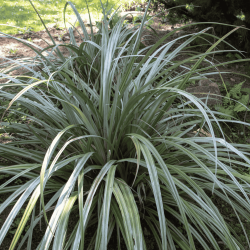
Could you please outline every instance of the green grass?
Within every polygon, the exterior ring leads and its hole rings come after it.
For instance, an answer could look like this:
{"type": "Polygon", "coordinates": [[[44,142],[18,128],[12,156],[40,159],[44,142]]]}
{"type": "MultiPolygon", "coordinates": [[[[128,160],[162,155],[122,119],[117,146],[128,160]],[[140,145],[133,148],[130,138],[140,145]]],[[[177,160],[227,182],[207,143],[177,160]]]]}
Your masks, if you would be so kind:
{"type": "MultiPolygon", "coordinates": [[[[4,33],[11,34],[15,34],[20,30],[11,26],[23,27],[32,27],[33,31],[37,31],[44,30],[43,26],[37,15],[28,0],[8,0],[3,2],[3,3],[0,7],[0,31],[4,33]]],[[[63,10],[65,5],[67,1],[63,0],[36,0],[32,1],[34,5],[37,9],[43,20],[48,27],[54,26],[56,23],[60,28],[65,27],[63,21],[63,10]]],[[[101,5],[99,0],[88,0],[89,7],[93,20],[100,20],[102,16],[102,12],[101,5]]],[[[71,2],[73,2],[81,15],[82,19],[88,21],[88,17],[87,6],[86,1],[80,0],[75,0],[71,2]]],[[[108,3],[108,8],[111,8],[111,6],[116,5],[116,9],[120,5],[124,6],[124,4],[130,4],[134,1],[130,0],[128,1],[122,0],[109,0],[108,3]]],[[[71,8],[67,7],[66,16],[66,22],[73,23],[76,19],[74,14],[71,8]]],[[[106,4],[105,0],[102,4],[106,4]]],[[[66,26],[69,27],[69,24],[66,26]]]]}

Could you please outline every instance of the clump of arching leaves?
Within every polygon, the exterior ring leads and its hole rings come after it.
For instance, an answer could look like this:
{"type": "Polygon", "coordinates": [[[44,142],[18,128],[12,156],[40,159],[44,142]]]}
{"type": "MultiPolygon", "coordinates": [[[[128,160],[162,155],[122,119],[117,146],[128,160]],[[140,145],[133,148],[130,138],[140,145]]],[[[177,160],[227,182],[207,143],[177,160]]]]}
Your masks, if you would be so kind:
{"type": "MultiPolygon", "coordinates": [[[[215,52],[215,47],[226,38],[218,39],[206,52],[201,54],[189,52],[190,57],[182,61],[176,59],[195,38],[206,34],[206,30],[164,43],[165,39],[172,35],[175,31],[169,33],[153,46],[147,47],[141,46],[141,36],[146,18],[146,13],[141,25],[133,28],[123,25],[124,17],[110,28],[112,17],[107,19],[107,12],[103,9],[104,16],[101,27],[97,34],[91,32],[90,37],[79,14],[71,2],[67,2],[64,13],[67,5],[71,6],[75,13],[82,29],[82,44],[77,44],[74,38],[73,28],[69,28],[70,44],[56,45],[52,38],[53,45],[44,49],[42,54],[42,48],[25,40],[14,38],[33,48],[38,57],[19,60],[9,60],[13,65],[7,64],[1,72],[1,77],[9,79],[2,87],[0,97],[10,100],[8,107],[0,107],[4,118],[9,116],[11,110],[21,117],[26,115],[26,120],[14,123],[1,122],[1,133],[15,133],[16,139],[9,143],[0,145],[1,157],[13,163],[0,166],[0,174],[7,173],[13,176],[9,181],[0,186],[0,193],[11,193],[0,206],[0,214],[11,204],[15,204],[0,231],[0,245],[3,241],[14,219],[19,213],[21,208],[25,208],[22,218],[11,243],[10,249],[30,249],[34,230],[42,219],[47,221],[47,229],[39,245],[31,249],[72,249],[107,249],[107,245],[111,237],[117,237],[117,249],[120,249],[121,237],[127,249],[147,249],[144,226],[155,240],[155,249],[195,249],[199,246],[203,249],[220,249],[220,241],[230,249],[244,249],[242,242],[236,233],[211,200],[212,194],[227,202],[228,206],[232,207],[240,222],[250,221],[250,178],[238,172],[236,167],[250,167],[249,146],[226,143],[221,129],[219,138],[215,135],[214,128],[219,128],[222,121],[244,123],[239,121],[218,119],[220,113],[208,109],[205,100],[199,99],[183,90],[186,83],[191,80],[204,78],[211,74],[218,74],[214,63],[210,60],[215,52]],[[190,137],[188,133],[198,128],[202,128],[210,133],[212,137],[202,137],[196,134],[190,137]],[[70,213],[79,214],[73,231],[67,230],[70,213]],[[23,66],[28,72],[22,76],[12,77],[10,72],[23,66]],[[204,59],[211,64],[210,68],[215,68],[214,72],[205,73],[207,68],[197,68],[204,59]],[[21,176],[30,180],[19,186],[7,186],[21,176]],[[91,242],[87,244],[85,237],[88,228],[94,229],[91,242]],[[66,57],[60,52],[60,46],[65,46],[71,55],[66,57]],[[16,87],[19,93],[8,92],[9,86],[16,87]],[[174,49],[169,49],[181,39],[182,42],[174,49]],[[23,231],[28,222],[30,226],[28,232],[23,231]],[[192,69],[187,65],[191,62],[196,62],[192,69]],[[50,218],[46,215],[48,211],[52,211],[50,218]],[[40,205],[40,213],[35,212],[40,205]]],[[[248,240],[243,224],[241,224],[247,240],[248,240]]]]}

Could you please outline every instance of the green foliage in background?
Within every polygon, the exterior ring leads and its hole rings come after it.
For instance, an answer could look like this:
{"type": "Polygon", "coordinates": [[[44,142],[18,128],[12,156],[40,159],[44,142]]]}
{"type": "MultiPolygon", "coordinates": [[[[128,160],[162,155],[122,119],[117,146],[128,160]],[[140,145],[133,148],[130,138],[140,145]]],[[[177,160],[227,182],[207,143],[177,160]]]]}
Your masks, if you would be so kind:
{"type": "Polygon", "coordinates": [[[237,113],[240,112],[247,111],[247,107],[249,103],[249,99],[250,89],[248,88],[242,88],[242,86],[244,82],[240,82],[242,83],[237,84],[233,87],[232,87],[223,100],[223,105],[217,105],[216,108],[218,111],[223,113],[225,114],[220,117],[231,119],[233,117],[237,117],[237,113]]]}
{"type": "MultiPolygon", "coordinates": [[[[167,17],[172,24],[180,23],[180,21],[187,21],[192,20],[196,22],[214,22],[213,26],[215,31],[216,35],[222,36],[229,32],[232,27],[219,25],[218,23],[225,23],[231,25],[240,26],[244,26],[245,28],[238,29],[234,34],[230,35],[226,40],[235,46],[236,48],[250,52],[250,1],[240,0],[208,0],[210,1],[204,0],[153,0],[154,8],[159,11],[165,10],[169,11],[167,17]]],[[[208,27],[212,24],[203,24],[203,28],[208,27]]]]}
{"type": "MultiPolygon", "coordinates": [[[[224,139],[223,130],[218,138],[214,134],[214,125],[220,126],[223,121],[216,112],[209,110],[201,100],[183,90],[188,82],[205,78],[208,74],[200,65],[205,59],[209,61],[216,52],[215,48],[224,38],[216,39],[216,43],[204,53],[189,52],[189,58],[181,61],[177,59],[191,42],[208,30],[193,34],[184,39],[180,37],[164,44],[165,39],[172,36],[175,31],[168,33],[153,46],[146,47],[141,44],[142,31],[146,20],[146,13],[140,24],[130,29],[124,22],[125,16],[110,27],[112,19],[107,16],[107,11],[103,8],[103,19],[98,33],[89,35],[78,12],[72,3],[68,2],[78,19],[81,29],[82,43],[76,44],[73,27],[69,28],[70,44],[57,45],[50,35],[53,45],[43,48],[33,44],[37,57],[14,60],[10,58],[1,67],[1,78],[7,78],[8,82],[1,85],[0,96],[4,101],[0,107],[2,116],[0,133],[12,134],[16,139],[0,146],[0,157],[5,160],[0,166],[0,174],[8,174],[12,177],[0,185],[0,193],[9,195],[0,205],[0,214],[14,202],[14,206],[0,230],[0,245],[13,228],[13,221],[21,214],[22,216],[9,249],[54,249],[86,249],[106,250],[112,237],[116,238],[117,249],[121,249],[122,241],[128,250],[137,249],[221,249],[221,243],[231,250],[245,249],[249,244],[245,223],[250,223],[250,177],[238,170],[250,167],[249,146],[244,144],[230,144],[224,139]],[[221,212],[216,205],[212,195],[224,203],[236,217],[239,227],[235,228],[227,220],[229,215],[221,212]],[[47,221],[47,227],[42,239],[36,246],[32,244],[35,230],[39,227],[39,221],[47,221]],[[205,129],[213,137],[188,136],[194,129],[205,129]],[[11,72],[23,66],[27,71],[26,76],[13,77],[11,72]],[[20,118],[13,122],[2,120],[14,113],[20,118]],[[28,182],[11,185],[20,177],[27,178],[28,182]],[[75,217],[73,230],[68,230],[72,213],[75,217]],[[71,54],[65,57],[60,50],[61,45],[71,54]],[[147,238],[151,234],[154,245],[147,244],[147,238]],[[86,237],[90,230],[92,235],[89,242],[86,237]],[[178,42],[177,46],[171,50],[172,45],[178,42]],[[189,103],[196,107],[190,110],[189,103]]],[[[19,40],[31,47],[25,39],[19,40]]],[[[211,68],[216,67],[211,61],[211,68]]],[[[218,74],[217,69],[211,74],[218,74]]]]}

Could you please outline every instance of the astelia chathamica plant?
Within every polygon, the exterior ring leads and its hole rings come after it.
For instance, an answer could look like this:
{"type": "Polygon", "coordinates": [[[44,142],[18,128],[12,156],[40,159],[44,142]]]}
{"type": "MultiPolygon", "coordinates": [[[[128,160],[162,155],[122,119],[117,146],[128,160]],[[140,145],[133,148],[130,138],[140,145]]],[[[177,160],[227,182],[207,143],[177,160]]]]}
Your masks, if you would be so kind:
{"type": "MultiPolygon", "coordinates": [[[[238,172],[235,166],[250,167],[249,148],[244,145],[230,144],[225,141],[222,133],[221,138],[214,137],[213,126],[221,121],[201,100],[182,90],[187,82],[203,78],[210,74],[199,68],[200,63],[215,53],[214,49],[225,37],[221,38],[204,53],[200,54],[194,53],[187,59],[178,62],[176,58],[184,52],[187,45],[208,29],[164,43],[175,31],[169,33],[152,46],[143,48],[139,47],[146,16],[145,12],[141,25],[131,28],[123,24],[124,17],[111,28],[104,8],[102,25],[97,34],[88,34],[83,22],[75,7],[71,2],[67,2],[64,13],[68,4],[74,11],[82,30],[82,43],[76,43],[73,32],[74,27],[69,29],[70,44],[57,45],[51,36],[52,44],[45,49],[18,38],[13,38],[30,46],[37,54],[36,58],[16,60],[8,59],[13,65],[5,65],[1,71],[1,77],[8,79],[7,83],[1,85],[0,96],[9,100],[8,106],[1,106],[2,119],[0,133],[8,133],[16,137],[12,142],[0,145],[0,156],[9,162],[0,166],[0,173],[14,176],[0,187],[1,194],[9,193],[8,198],[0,204],[0,214],[11,204],[15,203],[0,231],[0,245],[3,241],[16,217],[23,208],[23,215],[9,249],[35,249],[107,249],[110,237],[117,237],[117,249],[120,249],[122,238],[126,249],[147,249],[145,235],[151,234],[155,242],[155,249],[195,249],[199,247],[206,249],[220,249],[219,241],[223,242],[229,249],[244,249],[245,246],[211,199],[211,194],[223,200],[232,208],[241,223],[250,221],[249,177],[238,172]],[[39,220],[46,220],[47,228],[40,243],[35,246],[32,242],[34,229],[39,227],[39,220]],[[10,111],[27,118],[23,121],[11,123],[2,121],[10,111]],[[187,136],[196,126],[210,132],[212,137],[187,136]],[[29,73],[18,77],[12,77],[11,72],[19,67],[25,67],[29,73]],[[70,213],[78,214],[72,231],[68,230],[70,213]],[[28,182],[11,187],[12,182],[21,176],[27,178],[28,182]],[[95,229],[90,242],[85,239],[86,231],[95,229]],[[187,38],[176,48],[171,50],[172,45],[182,38],[187,38]],[[70,55],[63,55],[60,49],[62,45],[69,50],[70,55]],[[9,87],[16,87],[17,94],[9,92],[9,87]],[[24,230],[28,222],[30,226],[26,234],[24,230]],[[192,69],[187,65],[196,61],[192,69]],[[197,107],[189,110],[189,103],[197,107]],[[53,213],[48,217],[48,211],[53,213]]],[[[246,244],[250,243],[246,234],[246,244]]]]}

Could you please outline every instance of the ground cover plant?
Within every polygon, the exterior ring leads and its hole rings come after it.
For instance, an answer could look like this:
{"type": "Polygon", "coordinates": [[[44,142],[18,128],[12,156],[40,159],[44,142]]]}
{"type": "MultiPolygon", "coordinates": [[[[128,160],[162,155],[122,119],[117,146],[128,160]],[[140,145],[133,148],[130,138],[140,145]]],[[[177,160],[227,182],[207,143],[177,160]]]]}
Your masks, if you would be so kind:
{"type": "MultiPolygon", "coordinates": [[[[107,18],[107,11],[103,8],[104,17],[98,33],[88,35],[85,27],[73,3],[67,2],[77,16],[82,29],[82,43],[78,44],[74,40],[73,27],[69,29],[70,37],[70,44],[54,45],[43,48],[32,45],[37,54],[37,58],[10,59],[1,72],[1,77],[9,80],[2,85],[0,91],[2,116],[0,133],[12,134],[15,140],[6,144],[0,144],[1,161],[0,173],[12,176],[7,182],[1,183],[0,193],[9,195],[0,205],[0,214],[10,205],[15,205],[0,230],[0,246],[13,225],[14,220],[19,214],[23,214],[11,242],[10,249],[56,249],[107,249],[108,242],[115,235],[118,250],[124,241],[125,249],[149,249],[145,239],[150,233],[155,241],[155,249],[222,249],[221,243],[230,249],[244,249],[248,244],[248,232],[244,225],[250,221],[249,191],[250,178],[238,170],[250,167],[249,146],[245,144],[227,143],[221,129],[219,135],[215,136],[214,127],[219,128],[221,122],[233,123],[249,126],[246,122],[221,118],[222,113],[210,110],[204,102],[183,90],[187,82],[204,78],[212,73],[206,73],[206,69],[198,67],[202,61],[207,60],[217,52],[215,48],[225,37],[219,39],[204,53],[188,52],[190,57],[182,61],[177,60],[178,55],[184,53],[188,45],[207,30],[177,38],[167,43],[162,44],[166,38],[172,35],[175,31],[169,33],[152,46],[144,47],[141,43],[141,34],[146,18],[145,14],[141,25],[130,28],[123,22],[125,17],[117,22],[110,28],[112,18],[107,18]],[[237,219],[245,238],[241,238],[238,231],[231,225],[213,201],[212,195],[224,202],[237,219]],[[32,245],[33,233],[43,219],[49,224],[39,245],[32,245]],[[198,132],[190,137],[188,132],[202,128],[210,133],[213,137],[200,137],[198,132]],[[67,231],[71,214],[78,215],[73,231],[67,231]],[[11,76],[12,71],[23,66],[28,72],[21,76],[11,76]],[[71,55],[66,57],[60,52],[60,46],[65,46],[71,55]],[[85,237],[90,227],[94,231],[90,243],[85,237]],[[20,177],[28,179],[25,183],[10,185],[20,177]],[[182,38],[186,39],[173,50],[170,48],[182,38]],[[15,118],[15,122],[6,119],[14,113],[19,119],[15,118]],[[197,61],[190,69],[189,65],[195,61],[197,61]]],[[[15,38],[30,46],[26,40],[15,38]]],[[[211,61],[211,69],[216,66],[211,61]]],[[[239,58],[236,62],[247,60],[239,58]]],[[[214,74],[218,74],[215,68],[214,74]]]]}

